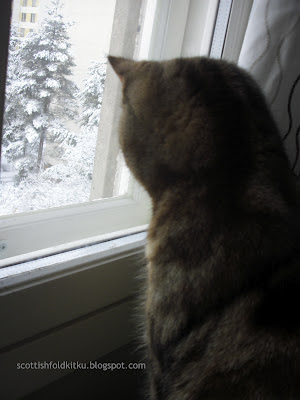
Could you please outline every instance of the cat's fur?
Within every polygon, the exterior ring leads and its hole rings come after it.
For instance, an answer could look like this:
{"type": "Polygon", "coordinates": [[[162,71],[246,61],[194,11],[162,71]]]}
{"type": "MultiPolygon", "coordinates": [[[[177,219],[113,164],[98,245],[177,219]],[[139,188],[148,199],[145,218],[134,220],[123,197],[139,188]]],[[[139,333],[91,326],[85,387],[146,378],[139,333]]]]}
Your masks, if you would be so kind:
{"type": "Polygon", "coordinates": [[[150,361],[151,400],[243,399],[300,399],[300,309],[299,198],[297,193],[295,177],[291,174],[279,134],[261,91],[250,76],[233,64],[206,58],[177,59],[163,62],[136,62],[116,57],[108,58],[123,84],[123,110],[120,126],[120,144],[129,168],[149,193],[153,203],[153,215],[149,229],[146,253],[148,263],[147,296],[145,307],[148,352],[150,361]]]}

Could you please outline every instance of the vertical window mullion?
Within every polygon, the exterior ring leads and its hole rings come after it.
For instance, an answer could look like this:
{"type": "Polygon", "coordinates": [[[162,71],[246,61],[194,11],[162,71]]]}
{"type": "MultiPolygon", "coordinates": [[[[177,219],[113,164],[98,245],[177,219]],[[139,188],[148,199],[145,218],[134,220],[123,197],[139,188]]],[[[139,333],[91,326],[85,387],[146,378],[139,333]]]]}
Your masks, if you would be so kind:
{"type": "MultiPolygon", "coordinates": [[[[91,200],[102,198],[112,197],[113,195],[115,178],[117,170],[117,158],[119,151],[119,143],[117,134],[121,100],[119,87],[120,83],[110,67],[108,65],[105,87],[103,97],[98,138],[96,148],[94,168],[91,192],[91,200]]],[[[139,21],[140,12],[142,4],[142,0],[133,1],[131,0],[117,0],[116,2],[114,22],[112,30],[109,53],[113,55],[123,56],[129,58],[133,58],[139,21]],[[123,21],[122,25],[118,21],[123,21]]]]}

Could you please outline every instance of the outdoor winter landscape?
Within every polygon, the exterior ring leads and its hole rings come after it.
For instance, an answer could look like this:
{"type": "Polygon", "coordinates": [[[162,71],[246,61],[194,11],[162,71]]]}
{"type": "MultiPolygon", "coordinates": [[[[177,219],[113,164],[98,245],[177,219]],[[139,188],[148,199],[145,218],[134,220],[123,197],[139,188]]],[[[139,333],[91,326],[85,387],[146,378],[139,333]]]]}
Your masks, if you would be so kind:
{"type": "MultiPolygon", "coordinates": [[[[70,38],[70,33],[76,23],[65,19],[61,0],[50,0],[45,9],[43,20],[26,34],[14,21],[12,24],[9,50],[3,134],[0,192],[0,214],[3,215],[89,201],[95,151],[106,72],[106,60],[102,55],[88,61],[89,65],[80,86],[73,75],[78,61],[74,55],[74,44],[70,38]]],[[[38,3],[33,0],[21,0],[23,5],[33,7],[38,3]]],[[[20,20],[26,19],[26,7],[21,15],[20,20]]]]}

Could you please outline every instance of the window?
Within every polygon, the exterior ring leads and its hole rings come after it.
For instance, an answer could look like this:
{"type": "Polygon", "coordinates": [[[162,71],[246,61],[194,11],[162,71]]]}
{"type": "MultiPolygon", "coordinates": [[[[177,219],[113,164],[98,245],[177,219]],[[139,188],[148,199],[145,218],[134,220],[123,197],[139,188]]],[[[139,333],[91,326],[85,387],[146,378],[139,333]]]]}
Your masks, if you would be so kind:
{"type": "Polygon", "coordinates": [[[22,22],[26,22],[26,13],[21,13],[21,20],[22,22]]]}
{"type": "MultiPolygon", "coordinates": [[[[56,41],[48,43],[40,28],[36,35],[28,35],[21,47],[28,52],[18,64],[16,74],[23,74],[25,81],[29,76],[41,86],[32,87],[31,92],[40,92],[43,96],[24,98],[29,94],[20,92],[18,97],[8,90],[6,105],[11,101],[9,109],[13,118],[5,114],[2,156],[10,166],[10,172],[2,171],[1,213],[0,221],[3,227],[0,240],[5,243],[5,249],[0,254],[0,265],[8,265],[28,259],[82,245],[99,241],[99,236],[145,224],[149,221],[150,207],[148,196],[129,174],[119,149],[117,133],[120,110],[120,82],[106,65],[104,54],[110,53],[129,57],[159,59],[200,54],[208,54],[218,1],[182,1],[142,0],[110,2],[91,0],[92,7],[86,7],[86,3],[66,1],[58,18],[66,33],[65,39],[56,42],[61,55],[60,60],[70,71],[71,75],[63,77],[69,86],[68,93],[62,94],[55,79],[57,64],[44,62],[56,41]],[[79,106],[77,115],[72,114],[77,100],[79,106]],[[67,22],[73,20],[75,24],[67,29],[67,22]],[[207,21],[199,27],[199,17],[207,21]],[[41,56],[42,69],[36,69],[41,56]],[[22,119],[22,113],[26,113],[26,125],[22,119]],[[57,117],[53,118],[53,110],[58,111],[57,117]],[[99,49],[102,45],[102,55],[99,59],[99,49]],[[82,32],[88,32],[88,41],[82,32]],[[37,60],[32,68],[32,58],[37,60]],[[45,130],[43,124],[46,119],[47,125],[45,130]],[[16,137],[17,127],[20,134],[16,137]]],[[[11,48],[11,59],[21,56],[11,48]]],[[[13,67],[8,70],[13,74],[13,67]]]]}
{"type": "Polygon", "coordinates": [[[37,0],[32,0],[32,7],[37,7],[37,0]]]}
{"type": "Polygon", "coordinates": [[[31,13],[31,17],[30,21],[31,23],[35,23],[36,21],[36,14],[31,13]]]}
{"type": "MultiPolygon", "coordinates": [[[[17,138],[14,116],[5,113],[4,136],[2,152],[3,158],[9,165],[9,172],[1,171],[1,212],[2,234],[7,247],[0,255],[6,262],[13,257],[54,246],[85,239],[106,233],[145,224],[148,220],[148,213],[147,197],[129,175],[119,150],[116,131],[112,132],[111,123],[119,111],[119,104],[116,98],[119,91],[118,83],[113,75],[106,79],[106,60],[104,55],[108,53],[112,28],[117,31],[120,39],[125,33],[125,25],[123,31],[117,26],[113,27],[114,15],[119,15],[127,25],[129,8],[136,21],[130,28],[131,39],[126,48],[133,54],[135,48],[137,27],[139,20],[141,1],[131,2],[131,6],[124,10],[119,2],[94,1],[91,8],[81,2],[74,8],[74,2],[65,2],[60,22],[65,31],[64,41],[60,38],[45,44],[46,37],[40,29],[36,35],[28,35],[22,45],[10,50],[10,61],[15,61],[15,70],[8,68],[12,73],[12,83],[16,76],[26,78],[35,76],[42,98],[31,96],[22,104],[27,104],[27,109],[22,110],[21,93],[16,96],[11,92],[8,80],[6,103],[7,109],[14,109],[13,114],[21,116],[17,138]],[[49,62],[44,69],[42,65],[47,58],[47,51],[60,52],[62,65],[73,73],[70,80],[68,75],[62,77],[69,86],[65,96],[56,89],[57,67],[53,62],[49,62]],[[100,143],[108,139],[108,144],[111,140],[110,133],[114,134],[114,143],[104,150],[111,162],[97,165],[93,174],[93,167],[101,105],[105,114],[100,131],[100,143]],[[37,124],[42,117],[48,118],[47,133],[44,134],[37,124]],[[41,224],[46,228],[47,234],[41,242],[38,238],[41,224]],[[22,111],[30,118],[32,122],[23,129],[22,111]],[[20,47],[27,49],[27,53],[23,53],[20,63],[15,60],[20,54],[20,47]],[[69,28],[67,23],[72,19],[77,21],[80,31],[75,24],[69,28]],[[43,54],[39,69],[36,54],[43,54]],[[109,213],[115,218],[116,222],[110,223],[109,213]],[[58,112],[51,121],[52,109],[58,112]],[[29,65],[34,57],[36,61],[33,68],[29,65]],[[89,41],[81,32],[89,32],[89,41]],[[24,247],[25,236],[31,237],[24,247]],[[62,118],[62,114],[69,114],[67,119],[62,118]],[[78,105],[77,116],[73,111],[78,105]],[[72,50],[78,57],[73,59],[72,50]],[[71,40],[75,48],[71,50],[71,40]],[[102,46],[102,52],[99,57],[99,50],[102,46]],[[114,106],[110,105],[112,96],[114,106]],[[49,225],[55,226],[54,232],[49,225]],[[15,213],[17,218],[10,218],[15,213]],[[72,39],[66,38],[69,33],[72,39]],[[59,229],[59,221],[63,223],[59,229]],[[63,58],[69,53],[69,58],[63,58]]],[[[32,86],[31,93],[38,87],[32,86]]],[[[30,17],[33,23],[35,14],[30,17]]],[[[116,122],[113,129],[117,129],[116,122]]]]}
{"type": "MultiPolygon", "coordinates": [[[[25,28],[20,28],[20,29],[19,33],[20,31],[20,37],[24,37],[25,35],[25,28]]],[[[11,165],[8,165],[8,168],[11,169],[11,165]]]]}
{"type": "Polygon", "coordinates": [[[26,7],[28,4],[28,0],[22,0],[22,6],[26,7]]]}

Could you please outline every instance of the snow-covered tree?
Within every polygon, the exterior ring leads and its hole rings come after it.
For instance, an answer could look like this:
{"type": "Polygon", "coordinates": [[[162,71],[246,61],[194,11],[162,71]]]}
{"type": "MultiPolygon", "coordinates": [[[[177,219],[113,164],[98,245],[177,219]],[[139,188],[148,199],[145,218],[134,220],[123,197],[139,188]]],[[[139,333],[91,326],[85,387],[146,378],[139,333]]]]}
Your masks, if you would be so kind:
{"type": "Polygon", "coordinates": [[[98,127],[100,118],[100,113],[102,102],[103,93],[106,76],[106,72],[107,62],[93,61],[88,69],[88,73],[89,77],[84,80],[84,87],[78,96],[79,98],[81,108],[81,112],[80,116],[81,120],[81,126],[87,128],[98,127]]]}
{"type": "Polygon", "coordinates": [[[77,88],[74,82],[69,79],[72,74],[72,69],[75,65],[71,50],[71,45],[67,31],[70,24],[65,22],[60,11],[60,0],[52,0],[52,6],[48,10],[48,14],[37,32],[29,34],[19,46],[18,52],[19,70],[17,79],[13,80],[8,89],[10,96],[6,102],[6,112],[11,109],[12,119],[8,114],[5,118],[4,140],[8,143],[5,155],[9,160],[13,161],[21,179],[26,177],[31,172],[40,172],[43,168],[43,159],[46,142],[56,142],[56,146],[64,143],[75,144],[74,136],[66,127],[65,122],[69,119],[75,117],[77,108],[76,101],[77,88]]]}
{"type": "MultiPolygon", "coordinates": [[[[95,153],[96,142],[100,117],[100,112],[106,75],[107,62],[93,61],[88,70],[88,78],[84,80],[84,86],[82,91],[77,95],[81,108],[80,121],[81,129],[76,134],[76,146],[69,145],[65,145],[65,151],[61,158],[63,164],[54,165],[44,171],[41,176],[44,181],[55,185],[55,190],[60,191],[59,187],[62,186],[64,192],[68,194],[68,198],[73,200],[73,202],[84,201],[88,201],[90,192],[95,153]]],[[[63,198],[60,196],[60,202],[64,202],[63,198]]]]}
{"type": "Polygon", "coordinates": [[[21,148],[23,148],[22,139],[22,133],[20,136],[20,128],[22,131],[22,120],[20,117],[20,110],[22,110],[22,104],[21,97],[16,94],[16,89],[15,82],[17,82],[20,74],[20,56],[19,45],[20,45],[18,29],[16,25],[12,24],[10,34],[9,52],[8,59],[6,82],[5,105],[5,111],[3,121],[3,132],[4,130],[3,140],[4,152],[6,152],[6,147],[10,146],[10,150],[7,154],[19,152],[14,148],[16,143],[21,142],[21,148]]]}
{"type": "Polygon", "coordinates": [[[9,121],[16,117],[16,109],[12,106],[13,102],[17,99],[13,99],[13,83],[18,80],[19,72],[19,66],[20,62],[19,51],[19,43],[20,45],[18,30],[17,26],[14,24],[12,24],[10,32],[10,37],[8,59],[7,71],[6,82],[6,108],[4,116],[4,124],[9,121]]]}

